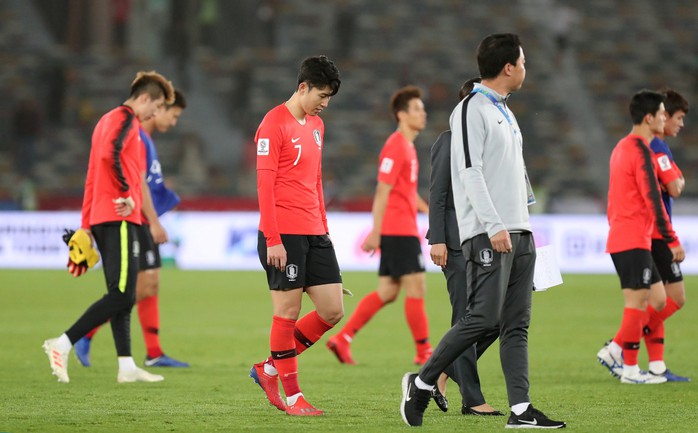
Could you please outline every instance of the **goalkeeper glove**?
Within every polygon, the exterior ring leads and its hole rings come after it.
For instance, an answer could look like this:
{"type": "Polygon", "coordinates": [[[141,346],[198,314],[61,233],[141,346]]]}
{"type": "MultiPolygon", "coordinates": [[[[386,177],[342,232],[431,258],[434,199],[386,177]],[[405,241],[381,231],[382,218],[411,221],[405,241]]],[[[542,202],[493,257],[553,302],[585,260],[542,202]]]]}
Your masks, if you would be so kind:
{"type": "Polygon", "coordinates": [[[69,272],[75,277],[81,276],[90,268],[94,266],[99,260],[99,255],[92,245],[91,239],[87,232],[81,229],[75,231],[66,229],[63,238],[64,242],[69,246],[69,260],[67,266],[69,272]]]}

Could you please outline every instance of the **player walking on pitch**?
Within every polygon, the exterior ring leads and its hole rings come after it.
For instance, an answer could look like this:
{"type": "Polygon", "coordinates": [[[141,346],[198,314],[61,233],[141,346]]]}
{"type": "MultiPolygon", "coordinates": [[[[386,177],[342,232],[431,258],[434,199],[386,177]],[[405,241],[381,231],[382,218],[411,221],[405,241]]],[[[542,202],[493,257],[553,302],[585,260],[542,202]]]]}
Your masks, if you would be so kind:
{"type": "MultiPolygon", "coordinates": [[[[64,333],[57,338],[46,340],[43,345],[53,372],[60,382],[70,382],[67,370],[69,353],[74,343],[95,327],[110,320],[118,359],[118,382],[154,382],[163,380],[162,376],[149,373],[136,366],[131,353],[130,324],[131,311],[134,304],[139,255],[136,228],[141,225],[142,185],[145,180],[145,158],[144,149],[139,137],[140,121],[145,121],[152,117],[164,104],[173,102],[174,90],[170,82],[156,72],[139,72],[131,85],[130,97],[123,104],[104,115],[97,124],[93,133],[82,211],[81,232],[92,236],[102,255],[103,266],[107,287],[107,294],[90,306],[80,318],[64,333]]],[[[69,262],[69,270],[76,268],[76,264],[69,262]]]]}
{"type": "Polygon", "coordinates": [[[340,332],[329,339],[327,345],[341,363],[355,364],[350,352],[350,345],[355,335],[384,306],[395,301],[403,287],[406,293],[404,311],[416,348],[415,364],[422,365],[433,352],[429,342],[428,321],[424,306],[424,299],[426,291],[425,270],[417,224],[417,210],[428,213],[428,205],[419,195],[417,191],[419,165],[414,144],[414,140],[425,127],[427,116],[419,88],[408,86],[396,91],[391,98],[391,111],[398,124],[397,130],[387,139],[379,158],[378,182],[373,203],[373,228],[362,246],[363,251],[372,253],[380,247],[379,281],[377,290],[365,296],[340,332]]]}
{"type": "Polygon", "coordinates": [[[251,367],[250,376],[264,391],[271,404],[290,415],[313,416],[324,414],[306,401],[299,384],[297,356],[315,343],[343,317],[342,280],[334,248],[329,236],[323,195],[321,157],[324,144],[324,124],[319,115],[328,105],[331,97],[337,93],[341,84],[339,71],[333,62],[324,56],[308,57],[301,64],[295,91],[289,100],[269,111],[261,122],[255,137],[257,149],[257,185],[260,214],[258,253],[267,276],[273,307],[273,315],[270,336],[271,357],[251,367]],[[316,307],[313,311],[298,319],[304,291],[316,307]],[[286,402],[281,398],[278,386],[279,379],[285,392],[286,402]]]}

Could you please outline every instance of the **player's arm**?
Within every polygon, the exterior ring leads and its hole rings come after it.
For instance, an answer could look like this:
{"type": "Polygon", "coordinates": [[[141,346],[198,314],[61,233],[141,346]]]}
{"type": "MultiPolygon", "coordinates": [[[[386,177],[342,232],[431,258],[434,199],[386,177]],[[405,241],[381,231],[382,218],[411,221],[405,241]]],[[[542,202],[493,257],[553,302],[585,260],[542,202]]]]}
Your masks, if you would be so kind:
{"type": "Polygon", "coordinates": [[[285,269],[287,258],[286,250],[281,240],[281,235],[279,231],[274,188],[276,181],[281,146],[283,137],[279,126],[267,124],[264,120],[257,133],[256,139],[257,151],[257,187],[260,215],[260,226],[265,237],[267,249],[267,264],[281,270],[285,269]]]}
{"type": "Polygon", "coordinates": [[[324,193],[322,179],[322,163],[318,164],[317,184],[317,188],[319,207],[324,228],[326,233],[329,234],[326,212],[324,197],[324,193]]]}
{"type": "Polygon", "coordinates": [[[685,253],[675,232],[662,201],[657,174],[655,172],[653,163],[649,157],[646,157],[646,152],[650,152],[642,142],[638,142],[636,149],[638,149],[637,156],[637,163],[633,166],[638,167],[635,173],[635,181],[647,208],[651,210],[654,214],[656,227],[663,240],[666,242],[672,251],[675,262],[681,262],[685,257],[685,253]]]}
{"type": "Polygon", "coordinates": [[[101,158],[107,160],[111,168],[111,173],[119,187],[120,192],[119,196],[112,199],[115,205],[115,211],[119,216],[124,217],[129,216],[135,207],[135,203],[131,195],[131,187],[128,183],[121,162],[121,156],[125,142],[130,130],[133,126],[134,115],[125,109],[120,111],[121,118],[114,119],[112,126],[105,135],[104,139],[108,145],[102,147],[106,150],[101,153],[101,158]]]}
{"type": "Polygon", "coordinates": [[[672,159],[666,153],[658,152],[653,155],[656,161],[657,172],[658,178],[662,186],[672,198],[678,198],[681,194],[685,186],[685,181],[681,171],[672,159]]]}
{"type": "Polygon", "coordinates": [[[142,174],[142,194],[143,200],[142,207],[142,211],[148,221],[151,234],[155,243],[160,244],[167,242],[167,232],[161,224],[153,203],[152,197],[149,186],[146,180],[146,175],[144,171],[142,174]]]}
{"type": "Polygon", "coordinates": [[[94,195],[94,178],[93,155],[96,150],[91,149],[86,178],[85,185],[82,208],[81,209],[81,228],[88,232],[91,236],[91,227],[89,222],[91,217],[92,202],[94,195]]]}
{"type": "Polygon", "coordinates": [[[367,252],[373,252],[380,247],[381,228],[389,196],[392,189],[393,185],[387,183],[382,181],[378,181],[372,207],[373,227],[371,232],[362,245],[362,249],[367,252]]]}
{"type": "Polygon", "coordinates": [[[448,198],[451,180],[450,175],[450,134],[446,133],[442,133],[434,144],[431,149],[431,169],[429,195],[429,244],[431,245],[430,256],[433,262],[438,266],[446,266],[448,257],[447,254],[445,224],[445,218],[446,205],[448,198]]]}

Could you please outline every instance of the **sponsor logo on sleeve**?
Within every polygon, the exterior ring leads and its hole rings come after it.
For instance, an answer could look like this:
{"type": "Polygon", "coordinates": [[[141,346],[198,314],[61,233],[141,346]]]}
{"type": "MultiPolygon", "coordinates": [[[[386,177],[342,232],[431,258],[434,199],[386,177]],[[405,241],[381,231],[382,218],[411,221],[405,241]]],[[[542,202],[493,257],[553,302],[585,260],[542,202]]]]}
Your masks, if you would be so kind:
{"type": "Polygon", "coordinates": [[[662,155],[657,159],[659,167],[663,172],[666,171],[670,170],[672,168],[672,164],[670,159],[669,159],[668,155],[662,155]]]}
{"type": "Polygon", "coordinates": [[[269,139],[267,138],[259,138],[257,142],[257,155],[264,156],[269,155],[269,139]]]}
{"type": "Polygon", "coordinates": [[[385,157],[381,162],[379,171],[383,173],[390,174],[392,170],[394,163],[394,162],[391,158],[385,157]]]}

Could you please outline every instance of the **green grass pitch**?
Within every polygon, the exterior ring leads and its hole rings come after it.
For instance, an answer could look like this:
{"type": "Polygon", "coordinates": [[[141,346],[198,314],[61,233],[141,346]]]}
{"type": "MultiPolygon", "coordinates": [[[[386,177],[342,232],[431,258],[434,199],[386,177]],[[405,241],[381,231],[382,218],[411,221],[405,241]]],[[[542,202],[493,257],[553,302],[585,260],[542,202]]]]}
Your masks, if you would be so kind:
{"type": "MultiPolygon", "coordinates": [[[[71,353],[68,384],[56,383],[41,347],[43,340],[61,334],[105,289],[101,270],[75,280],[65,271],[0,270],[0,432],[206,432],[255,431],[259,432],[406,431],[399,413],[401,376],[413,369],[414,351],[404,317],[402,298],[383,309],[356,338],[352,349],[359,366],[341,366],[325,347],[326,337],[299,358],[301,386],[310,402],[326,411],[326,416],[308,419],[287,416],[267,403],[260,388],[248,378],[249,367],[267,355],[271,305],[262,272],[196,272],[164,269],[161,284],[161,339],[166,353],[193,364],[189,369],[149,369],[165,376],[164,383],[116,384],[116,358],[110,328],[104,327],[93,341],[92,368],[82,368],[71,353]]],[[[620,385],[595,361],[596,350],[616,332],[623,306],[616,276],[565,275],[565,284],[533,295],[533,318],[529,336],[531,393],[534,404],[555,419],[565,420],[571,432],[694,432],[698,421],[696,382],[647,386],[620,385]]],[[[688,305],[667,323],[666,360],[672,370],[698,381],[696,307],[693,289],[698,286],[698,277],[687,277],[688,305]]],[[[445,415],[432,403],[427,410],[421,432],[465,431],[472,432],[500,431],[507,418],[481,418],[460,415],[458,389],[452,381],[446,393],[452,408],[445,415]]],[[[442,275],[428,274],[427,306],[434,345],[449,326],[450,308],[442,275]]],[[[495,344],[480,360],[481,382],[488,402],[501,411],[508,411],[505,388],[495,344]]],[[[345,273],[345,286],[354,292],[354,298],[344,298],[348,317],[361,297],[375,288],[378,279],[374,273],[345,273]]],[[[133,355],[141,365],[145,351],[136,312],[132,317],[133,355]]],[[[644,346],[641,352],[641,366],[647,366],[644,346]]],[[[305,298],[304,311],[312,304],[305,298]]]]}

